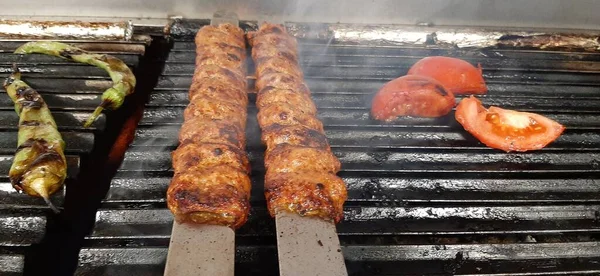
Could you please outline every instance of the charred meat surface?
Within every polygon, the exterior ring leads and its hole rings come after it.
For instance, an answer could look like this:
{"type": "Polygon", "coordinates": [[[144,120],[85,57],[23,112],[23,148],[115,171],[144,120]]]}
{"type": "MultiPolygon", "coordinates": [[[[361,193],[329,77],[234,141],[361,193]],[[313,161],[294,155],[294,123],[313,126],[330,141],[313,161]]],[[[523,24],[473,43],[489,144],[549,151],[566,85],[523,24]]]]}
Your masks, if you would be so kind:
{"type": "Polygon", "coordinates": [[[169,208],[175,216],[178,222],[189,222],[201,224],[210,224],[225,225],[237,228],[244,224],[247,219],[249,208],[250,180],[245,172],[240,171],[233,167],[224,165],[220,166],[214,166],[201,170],[186,170],[174,176],[167,192],[167,203],[169,208]]]}
{"type": "MultiPolygon", "coordinates": [[[[267,87],[272,87],[278,89],[285,89],[294,91],[298,93],[305,93],[310,94],[310,90],[302,78],[284,73],[274,72],[276,73],[269,73],[265,75],[258,75],[255,84],[257,91],[261,91],[267,87]]],[[[299,66],[297,70],[300,70],[299,66]]],[[[255,49],[252,50],[255,51],[255,49]]]]}
{"type": "Polygon", "coordinates": [[[276,105],[280,103],[288,104],[294,106],[303,113],[308,114],[315,115],[317,111],[315,104],[312,101],[309,94],[303,93],[298,93],[297,91],[286,89],[279,89],[272,87],[266,87],[259,91],[257,96],[256,103],[257,108],[261,109],[266,107],[270,105],[276,105]]]}
{"type": "Polygon", "coordinates": [[[235,87],[246,87],[246,82],[245,75],[241,72],[232,70],[216,65],[206,65],[204,66],[197,66],[192,80],[192,84],[199,82],[203,82],[207,79],[211,79],[227,83],[231,83],[235,87]]]}
{"type": "Polygon", "coordinates": [[[207,50],[200,54],[196,55],[196,66],[206,66],[211,65],[220,67],[228,70],[246,72],[245,66],[240,62],[243,55],[239,54],[223,54],[222,52],[212,49],[214,50],[207,50]]]}
{"type": "Polygon", "coordinates": [[[281,144],[289,144],[289,145],[306,147],[319,148],[330,150],[330,147],[326,137],[322,132],[299,125],[275,125],[264,127],[262,130],[261,140],[266,145],[269,150],[281,144]]]}
{"type": "Polygon", "coordinates": [[[296,213],[305,216],[314,216],[338,222],[343,218],[343,205],[347,197],[347,192],[345,184],[343,180],[334,174],[320,171],[306,171],[308,172],[271,173],[269,171],[265,177],[265,194],[267,201],[269,212],[273,217],[279,211],[284,211],[296,213]]]}
{"type": "Polygon", "coordinates": [[[218,26],[204,26],[196,34],[196,67],[189,93],[190,103],[184,111],[184,121],[179,133],[180,146],[171,154],[175,174],[167,192],[167,204],[178,223],[213,224],[227,226],[235,229],[240,227],[246,222],[249,212],[249,201],[251,184],[249,176],[250,166],[245,151],[245,138],[244,131],[246,124],[248,99],[246,89],[247,85],[245,75],[245,43],[243,31],[239,28],[230,24],[222,24],[218,26]]]}
{"type": "Polygon", "coordinates": [[[224,144],[200,143],[202,144],[192,143],[184,143],[175,150],[172,154],[172,158],[173,168],[175,173],[183,172],[187,170],[201,170],[210,167],[220,165],[226,165],[248,173],[250,172],[250,165],[246,154],[238,148],[224,144]]]}
{"type": "Polygon", "coordinates": [[[322,132],[323,132],[323,123],[313,114],[304,112],[299,108],[293,105],[285,103],[274,103],[259,109],[257,117],[260,126],[264,128],[277,124],[278,125],[299,125],[322,132]]]}
{"type": "Polygon", "coordinates": [[[270,173],[301,172],[308,172],[321,171],[336,174],[340,169],[341,165],[339,161],[329,150],[325,149],[297,146],[293,146],[286,144],[282,144],[268,150],[265,154],[265,166],[270,173]]]}
{"type": "Polygon", "coordinates": [[[219,80],[211,79],[202,79],[201,81],[193,82],[190,88],[189,93],[189,100],[192,101],[197,97],[203,96],[215,101],[222,102],[231,102],[236,103],[242,106],[247,106],[248,102],[247,91],[245,87],[237,87],[230,83],[219,80]]]}
{"type": "Polygon", "coordinates": [[[224,101],[217,101],[208,97],[199,96],[194,98],[184,111],[184,119],[189,120],[193,118],[201,118],[221,120],[234,123],[242,128],[246,128],[246,107],[238,104],[224,101]]]}
{"type": "Polygon", "coordinates": [[[285,57],[264,57],[257,60],[256,64],[256,73],[259,75],[266,75],[272,73],[282,73],[293,76],[297,78],[303,78],[303,74],[302,71],[297,69],[297,60],[285,57]]]}
{"type": "Polygon", "coordinates": [[[236,147],[240,149],[245,149],[245,141],[244,130],[238,125],[231,124],[226,121],[209,119],[199,117],[195,117],[188,120],[184,121],[179,133],[179,142],[182,143],[190,142],[195,143],[215,143],[224,144],[236,147]]]}
{"type": "Polygon", "coordinates": [[[316,116],[316,107],[311,98],[309,89],[303,79],[303,74],[298,63],[297,40],[288,34],[282,25],[262,24],[258,31],[249,33],[248,37],[252,50],[252,56],[256,65],[257,106],[259,110],[257,118],[262,131],[262,140],[267,146],[265,157],[266,176],[265,181],[265,194],[269,211],[273,217],[278,212],[291,212],[306,216],[313,216],[338,222],[343,218],[343,205],[347,197],[345,183],[334,174],[340,170],[341,164],[331,151],[324,133],[323,124],[316,116]]]}

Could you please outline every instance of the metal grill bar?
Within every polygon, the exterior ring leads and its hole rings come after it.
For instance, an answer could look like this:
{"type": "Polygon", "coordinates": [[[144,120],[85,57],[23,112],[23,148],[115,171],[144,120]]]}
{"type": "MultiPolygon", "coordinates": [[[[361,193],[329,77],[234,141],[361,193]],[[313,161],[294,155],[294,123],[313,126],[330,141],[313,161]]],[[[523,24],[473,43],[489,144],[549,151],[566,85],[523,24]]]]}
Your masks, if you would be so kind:
{"type": "MultiPolygon", "coordinates": [[[[494,271],[498,273],[507,273],[514,272],[511,268],[517,266],[540,267],[534,275],[562,275],[585,275],[598,273],[598,267],[586,269],[576,269],[581,262],[589,261],[597,256],[597,242],[584,242],[580,243],[544,244],[453,245],[439,246],[432,245],[420,246],[390,246],[383,252],[379,246],[346,246],[342,248],[350,270],[359,269],[370,275],[376,274],[385,275],[398,273],[398,265],[402,265],[402,273],[411,274],[443,273],[450,274],[466,270],[494,271]],[[542,260],[555,256],[555,262],[549,265],[542,260]],[[509,262],[510,266],[497,264],[509,262]]],[[[129,275],[139,273],[146,275],[162,275],[161,269],[166,255],[166,248],[148,247],[144,248],[105,248],[83,249],[81,253],[81,265],[77,275],[100,275],[104,273],[112,275],[129,275]]],[[[277,275],[277,267],[262,266],[258,269],[254,264],[268,261],[263,257],[276,254],[275,248],[267,247],[238,246],[236,258],[240,263],[240,272],[250,273],[263,273],[260,275],[277,275]]],[[[509,275],[524,275],[517,272],[509,275]]]]}
{"type": "MultiPolygon", "coordinates": [[[[553,152],[532,154],[528,153],[499,154],[487,149],[482,152],[443,152],[438,150],[434,152],[393,152],[389,147],[377,151],[365,152],[368,148],[363,148],[359,151],[352,149],[333,147],[336,155],[344,165],[341,174],[353,172],[362,173],[399,173],[422,172],[433,172],[453,174],[458,173],[511,173],[515,174],[564,172],[571,173],[579,172],[584,173],[598,173],[600,153],[592,152],[553,152]]],[[[126,153],[125,159],[121,167],[121,172],[134,172],[138,171],[151,172],[171,172],[170,151],[152,151],[148,150],[138,152],[130,151],[126,153]]],[[[253,164],[253,169],[260,172],[265,169],[260,165],[263,161],[260,152],[252,152],[248,154],[253,164]]],[[[370,177],[377,177],[375,174],[370,177]]]]}
{"type": "MultiPolygon", "coordinates": [[[[384,206],[401,206],[408,203],[431,204],[441,204],[445,203],[454,204],[468,203],[473,204],[532,204],[553,202],[558,203],[575,203],[598,202],[596,194],[600,191],[600,181],[596,179],[491,179],[434,178],[412,178],[387,176],[378,178],[358,177],[344,177],[349,189],[349,198],[350,202],[369,204],[380,203],[384,206]]],[[[161,203],[165,201],[163,196],[166,190],[171,177],[167,176],[147,178],[137,177],[130,178],[122,174],[113,181],[105,203],[161,203]]],[[[255,192],[250,200],[258,202],[264,199],[261,193],[255,192]]]]}

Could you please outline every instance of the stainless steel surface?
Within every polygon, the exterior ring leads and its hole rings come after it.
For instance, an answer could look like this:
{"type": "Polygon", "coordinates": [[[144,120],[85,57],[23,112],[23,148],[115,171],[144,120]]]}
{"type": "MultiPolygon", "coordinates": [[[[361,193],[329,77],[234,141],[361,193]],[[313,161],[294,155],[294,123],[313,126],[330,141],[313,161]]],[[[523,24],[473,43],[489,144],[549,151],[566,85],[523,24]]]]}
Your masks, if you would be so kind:
{"type": "Polygon", "coordinates": [[[276,215],[276,230],[280,276],[306,275],[323,276],[341,276],[348,275],[345,264],[335,226],[332,222],[325,221],[319,218],[305,217],[295,214],[282,212],[276,215]]]}
{"type": "Polygon", "coordinates": [[[237,15],[237,14],[225,10],[221,10],[214,13],[211,19],[211,25],[216,26],[227,23],[237,26],[239,26],[239,19],[237,15]]]}
{"type": "Polygon", "coordinates": [[[182,224],[174,222],[171,237],[165,268],[164,276],[189,276],[193,275],[206,276],[216,275],[229,276],[234,276],[235,238],[235,232],[229,227],[214,225],[200,225],[182,224]]]}
{"type": "Polygon", "coordinates": [[[433,26],[380,25],[360,24],[321,24],[287,23],[286,27],[291,34],[299,38],[324,41],[330,43],[373,45],[395,45],[428,46],[468,48],[479,48],[509,46],[513,48],[534,48],[541,49],[564,48],[574,48],[595,51],[600,50],[600,31],[585,31],[540,29],[536,31],[528,31],[498,27],[492,28],[465,28],[433,26]]]}
{"type": "Polygon", "coordinates": [[[0,38],[25,39],[82,39],[105,40],[131,40],[133,33],[133,26],[131,22],[97,22],[57,21],[36,21],[26,20],[22,21],[8,20],[0,20],[0,38]]]}
{"type": "Polygon", "coordinates": [[[596,15],[600,7],[600,2],[592,0],[480,0],[476,1],[460,0],[433,0],[429,1],[411,0],[402,1],[384,0],[363,1],[359,0],[336,0],[332,1],[310,0],[285,0],[281,1],[269,0],[200,0],[134,0],[130,1],[112,0],[101,1],[83,0],[54,0],[50,6],[43,0],[22,0],[19,5],[11,5],[9,9],[0,10],[0,15],[47,16],[72,16],[138,18],[166,18],[177,15],[187,18],[210,18],[213,12],[220,9],[226,9],[237,13],[241,19],[250,20],[278,19],[288,21],[341,23],[406,24],[413,25],[421,23],[441,25],[533,27],[597,29],[600,24],[600,18],[596,15]],[[44,7],[39,9],[31,7],[44,7]]]}

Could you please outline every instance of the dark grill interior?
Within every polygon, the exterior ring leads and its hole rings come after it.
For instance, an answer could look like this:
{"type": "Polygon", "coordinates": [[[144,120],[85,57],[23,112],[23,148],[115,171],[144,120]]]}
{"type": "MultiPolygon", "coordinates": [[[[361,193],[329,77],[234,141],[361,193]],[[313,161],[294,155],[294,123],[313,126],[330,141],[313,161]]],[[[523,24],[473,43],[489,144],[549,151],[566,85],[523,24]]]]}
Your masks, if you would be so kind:
{"type": "MultiPolygon", "coordinates": [[[[502,49],[453,49],[367,45],[362,46],[301,40],[301,63],[333,149],[344,165],[341,174],[348,184],[349,194],[344,221],[337,226],[350,275],[437,274],[478,274],[489,273],[523,275],[529,273],[553,275],[600,274],[600,254],[598,238],[600,221],[600,53],[502,49]],[[543,114],[564,124],[568,129],[557,141],[541,151],[526,153],[505,153],[487,148],[463,130],[451,115],[439,119],[405,118],[385,125],[368,119],[370,96],[389,80],[404,74],[420,58],[434,55],[458,57],[483,66],[489,93],[481,98],[483,103],[543,114]]],[[[194,67],[195,47],[191,37],[200,25],[191,23],[185,26],[175,38],[157,85],[151,93],[133,141],[96,217],[96,225],[80,253],[78,275],[162,275],[171,231],[172,215],[165,207],[165,191],[172,175],[170,153],[175,147],[194,67]]],[[[249,222],[237,232],[236,275],[278,275],[274,222],[266,212],[262,185],[263,163],[255,108],[251,103],[247,137],[253,173],[252,213],[249,222]]],[[[25,235],[2,237],[4,248],[9,243],[29,244],[36,239],[22,239],[43,231],[43,223],[35,224],[32,220],[43,220],[43,214],[33,208],[2,209],[8,230],[17,222],[36,226],[25,235]]],[[[7,139],[2,154],[11,156],[16,135],[14,131],[16,117],[5,94],[1,96],[4,108],[2,128],[7,139]]],[[[66,81],[36,83],[31,76],[31,84],[43,92],[45,87],[66,81]]],[[[55,99],[46,92],[47,102],[69,106],[58,94],[55,99]]],[[[101,71],[74,70],[89,80],[101,71]]],[[[49,78],[72,66],[59,65],[49,78]]],[[[80,122],[61,124],[58,111],[55,116],[60,125],[78,127],[80,122]]],[[[9,57],[0,54],[0,60],[7,68],[9,57]]],[[[1,167],[7,171],[10,161],[1,167]]]]}

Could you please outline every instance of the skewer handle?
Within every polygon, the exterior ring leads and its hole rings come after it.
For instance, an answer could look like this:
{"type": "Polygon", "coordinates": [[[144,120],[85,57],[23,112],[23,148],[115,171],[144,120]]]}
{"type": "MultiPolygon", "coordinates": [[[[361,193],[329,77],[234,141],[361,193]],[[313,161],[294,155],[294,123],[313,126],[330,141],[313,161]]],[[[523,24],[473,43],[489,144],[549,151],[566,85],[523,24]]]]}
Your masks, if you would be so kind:
{"type": "Polygon", "coordinates": [[[295,214],[284,212],[280,212],[276,216],[277,239],[278,249],[279,267],[281,276],[303,275],[320,276],[346,276],[348,275],[336,230],[336,226],[332,223],[319,218],[309,217],[305,217],[295,214]]]}
{"type": "Polygon", "coordinates": [[[230,276],[234,276],[235,236],[234,231],[230,228],[225,226],[211,225],[202,225],[182,224],[174,222],[164,274],[166,276],[193,276],[191,275],[208,276],[217,275],[230,276]]]}

